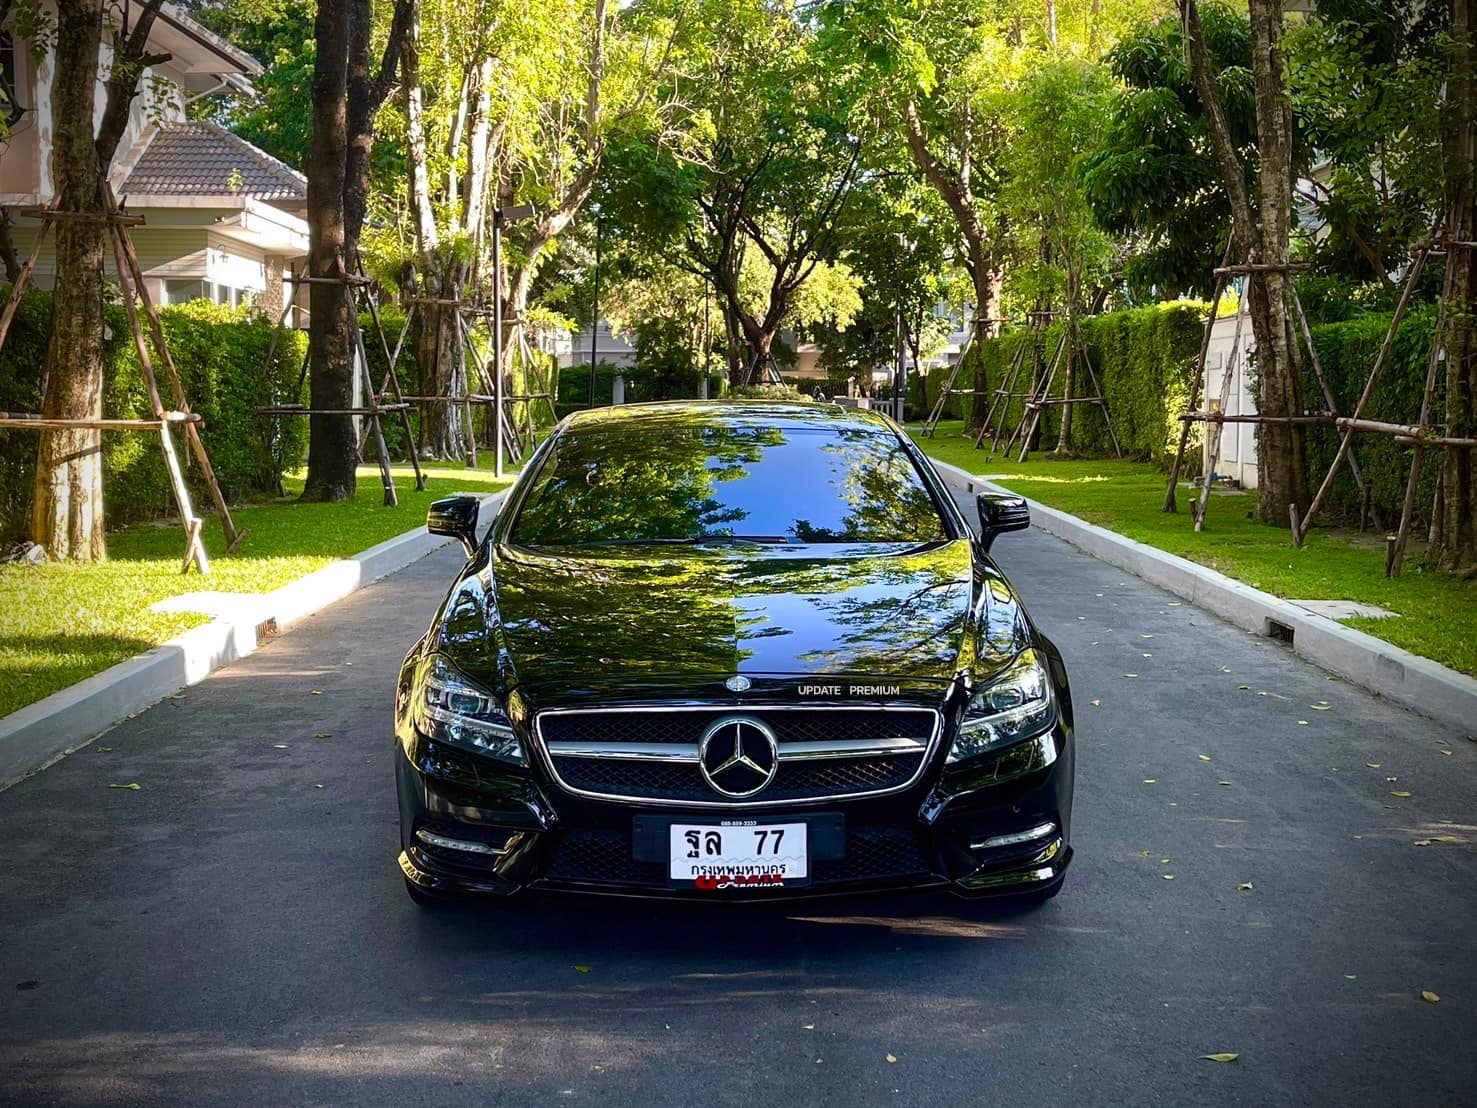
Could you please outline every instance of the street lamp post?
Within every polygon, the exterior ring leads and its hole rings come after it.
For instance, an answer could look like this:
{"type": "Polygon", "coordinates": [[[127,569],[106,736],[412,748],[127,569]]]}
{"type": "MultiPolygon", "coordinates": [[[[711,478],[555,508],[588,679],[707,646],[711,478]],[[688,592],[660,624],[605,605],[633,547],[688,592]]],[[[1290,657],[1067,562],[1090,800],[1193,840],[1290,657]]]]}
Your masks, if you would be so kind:
{"type": "Polygon", "coordinates": [[[493,326],[494,348],[494,410],[495,476],[501,478],[504,474],[505,434],[504,430],[503,329],[502,305],[503,301],[503,279],[501,249],[502,232],[504,225],[533,217],[535,213],[534,207],[527,204],[493,209],[492,245],[494,280],[494,315],[493,326]]]}

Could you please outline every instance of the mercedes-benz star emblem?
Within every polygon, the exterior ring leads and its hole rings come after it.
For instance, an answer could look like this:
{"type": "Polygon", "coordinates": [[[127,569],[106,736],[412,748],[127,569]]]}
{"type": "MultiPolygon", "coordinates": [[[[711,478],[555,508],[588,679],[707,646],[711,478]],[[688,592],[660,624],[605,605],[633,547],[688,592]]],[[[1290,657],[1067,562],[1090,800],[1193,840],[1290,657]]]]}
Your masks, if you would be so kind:
{"type": "Polygon", "coordinates": [[[725,681],[726,688],[734,692],[743,692],[748,690],[751,686],[751,680],[742,675],[734,675],[725,681]]]}
{"type": "Polygon", "coordinates": [[[777,739],[771,729],[761,721],[748,716],[730,716],[718,720],[708,727],[701,740],[699,750],[699,766],[704,779],[716,792],[732,798],[744,798],[757,794],[771,783],[776,775],[779,764],[777,739]]]}

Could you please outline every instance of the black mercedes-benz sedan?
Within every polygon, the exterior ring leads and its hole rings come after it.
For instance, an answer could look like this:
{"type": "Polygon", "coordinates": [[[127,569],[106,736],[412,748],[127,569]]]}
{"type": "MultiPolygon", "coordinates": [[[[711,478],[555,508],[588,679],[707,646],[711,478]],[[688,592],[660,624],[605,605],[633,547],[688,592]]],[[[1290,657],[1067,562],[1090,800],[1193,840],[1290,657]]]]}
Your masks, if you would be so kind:
{"type": "Polygon", "coordinates": [[[1064,664],[989,554],[995,535],[1029,525],[1025,501],[981,494],[976,537],[918,448],[887,418],[822,404],[687,403],[633,405],[579,414],[564,421],[531,459],[479,540],[477,498],[454,496],[432,505],[428,529],[461,539],[469,555],[426,635],[409,653],[398,679],[395,725],[402,868],[411,897],[424,905],[540,889],[723,899],[944,886],[966,895],[1054,896],[1068,867],[1074,756],[1072,704],[1064,664]]]}

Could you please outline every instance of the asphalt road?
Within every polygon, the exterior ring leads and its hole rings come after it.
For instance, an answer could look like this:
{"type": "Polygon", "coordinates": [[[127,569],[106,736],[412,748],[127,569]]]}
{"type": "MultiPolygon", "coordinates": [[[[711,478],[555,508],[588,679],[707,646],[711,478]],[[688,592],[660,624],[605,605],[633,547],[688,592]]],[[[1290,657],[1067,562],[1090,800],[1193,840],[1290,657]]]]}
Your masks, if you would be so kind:
{"type": "Polygon", "coordinates": [[[1076,861],[1062,896],[1037,911],[970,905],[937,895],[742,909],[557,898],[450,916],[418,910],[401,890],[387,723],[394,670],[436,605],[458,556],[446,551],[360,593],[255,655],[115,729],[92,746],[0,795],[0,1103],[710,1104],[1292,1104],[1455,1105],[1477,1101],[1477,744],[1329,678],[1272,643],[1235,630],[1040,533],[1001,539],[1000,558],[1067,659],[1079,708],[1076,861]],[[1232,1064],[1201,1060],[1215,1051],[1240,1053],[1232,1064]]]}

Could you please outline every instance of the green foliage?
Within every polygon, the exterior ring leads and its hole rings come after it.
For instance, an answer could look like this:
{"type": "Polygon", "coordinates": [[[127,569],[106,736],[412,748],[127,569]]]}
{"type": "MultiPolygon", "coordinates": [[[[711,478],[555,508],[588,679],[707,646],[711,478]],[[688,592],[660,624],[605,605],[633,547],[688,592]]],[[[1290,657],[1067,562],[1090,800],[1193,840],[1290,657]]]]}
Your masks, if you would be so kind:
{"type": "MultiPolygon", "coordinates": [[[[1217,264],[1230,224],[1230,212],[1213,155],[1203,110],[1185,64],[1183,42],[1177,19],[1163,18],[1144,25],[1118,43],[1109,54],[1110,66],[1124,85],[1096,150],[1083,161],[1083,184],[1095,216],[1109,232],[1142,240],[1124,264],[1124,279],[1132,296],[1149,300],[1187,293],[1210,294],[1212,268],[1217,264]]],[[[1200,7],[1206,42],[1229,127],[1244,164],[1252,164],[1255,140],[1255,116],[1250,69],[1251,55],[1249,22],[1245,13],[1217,3],[1200,7]]]]}
{"type": "MultiPolygon", "coordinates": [[[[1405,315],[1390,356],[1364,414],[1365,418],[1400,423],[1413,423],[1418,418],[1435,322],[1435,309],[1428,306],[1405,315]]],[[[1311,328],[1320,361],[1342,413],[1351,414],[1388,330],[1390,315],[1372,315],[1311,328]]],[[[1354,448],[1364,476],[1372,487],[1371,504],[1388,522],[1397,519],[1402,509],[1411,451],[1387,435],[1362,435],[1355,438],[1354,448]]],[[[1338,436],[1334,428],[1314,426],[1308,429],[1308,468],[1314,488],[1323,478],[1337,448],[1338,436]]],[[[1358,519],[1361,499],[1347,466],[1338,472],[1329,503],[1332,518],[1358,519]]],[[[1426,464],[1415,504],[1421,520],[1427,520],[1434,493],[1435,465],[1426,464]]],[[[1303,389],[1307,397],[1321,397],[1321,391],[1309,367],[1303,389]]]]}
{"type": "MultiPolygon", "coordinates": [[[[271,421],[255,414],[255,407],[306,399],[293,396],[306,343],[302,332],[283,332],[271,365],[265,365],[275,323],[204,300],[160,310],[166,338],[191,408],[204,418],[202,437],[223,492],[229,501],[277,491],[282,473],[300,464],[306,448],[307,422],[292,418],[271,421]]],[[[104,491],[108,525],[115,526],[172,512],[174,505],[161,452],[153,433],[105,432],[103,438],[105,461],[104,491]]],[[[50,312],[50,294],[29,291],[0,355],[0,409],[39,411],[41,370],[50,312]]],[[[112,305],[106,319],[112,335],[105,348],[104,415],[110,418],[151,418],[152,411],[123,308],[112,305]]],[[[20,538],[27,529],[36,446],[35,433],[18,431],[0,435],[0,539],[20,538]]],[[[195,510],[208,510],[209,498],[196,466],[185,465],[195,510]]],[[[166,404],[173,404],[166,380],[159,381],[166,404]]],[[[177,450],[186,458],[183,436],[176,435],[177,450]]]]}
{"type": "Polygon", "coordinates": [[[1443,43],[1448,7],[1414,0],[1319,0],[1318,17],[1294,26],[1288,37],[1288,75],[1293,108],[1299,123],[1329,166],[1310,181],[1311,197],[1328,232],[1315,244],[1319,265],[1342,275],[1383,282],[1407,257],[1409,244],[1430,228],[1431,214],[1441,208],[1440,101],[1446,66],[1443,43]]]}
{"type": "Polygon", "coordinates": [[[264,72],[252,80],[258,95],[251,99],[237,98],[224,102],[213,98],[199,101],[199,110],[214,114],[218,122],[295,169],[304,168],[311,136],[311,105],[308,91],[312,82],[316,52],[313,0],[207,0],[195,14],[205,25],[267,66],[264,72]]]}

